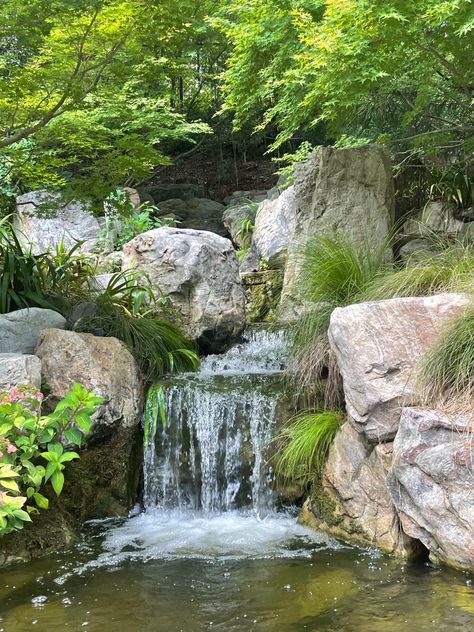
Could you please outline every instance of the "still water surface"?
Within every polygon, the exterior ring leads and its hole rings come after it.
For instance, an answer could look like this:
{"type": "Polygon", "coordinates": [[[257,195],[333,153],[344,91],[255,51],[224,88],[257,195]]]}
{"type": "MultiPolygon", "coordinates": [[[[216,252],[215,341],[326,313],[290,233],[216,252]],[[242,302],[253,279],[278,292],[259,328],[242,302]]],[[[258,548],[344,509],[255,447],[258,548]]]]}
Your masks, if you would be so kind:
{"type": "Polygon", "coordinates": [[[204,631],[235,632],[303,632],[400,632],[450,632],[474,630],[474,592],[471,576],[421,563],[405,563],[369,550],[343,546],[325,537],[298,526],[292,516],[272,514],[263,519],[244,513],[221,513],[211,517],[191,512],[154,510],[128,520],[93,524],[87,528],[80,543],[68,552],[0,572],[0,631],[11,632],[87,630],[97,632],[199,632],[204,631]]]}

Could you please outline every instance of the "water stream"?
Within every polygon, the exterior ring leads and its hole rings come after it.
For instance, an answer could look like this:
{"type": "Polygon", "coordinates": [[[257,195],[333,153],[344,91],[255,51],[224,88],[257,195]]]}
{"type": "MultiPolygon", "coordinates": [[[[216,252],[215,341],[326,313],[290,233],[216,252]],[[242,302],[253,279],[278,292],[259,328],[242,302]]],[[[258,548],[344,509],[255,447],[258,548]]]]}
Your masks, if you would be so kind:
{"type": "Polygon", "coordinates": [[[256,330],[248,333],[246,341],[220,356],[207,357],[198,373],[179,376],[150,391],[145,423],[144,506],[127,519],[93,522],[86,526],[80,542],[70,550],[39,561],[0,572],[0,632],[53,631],[58,630],[198,632],[215,629],[224,632],[290,632],[311,631],[373,632],[426,631],[449,632],[474,629],[474,597],[471,576],[419,562],[405,563],[372,550],[346,546],[297,524],[294,513],[277,510],[271,461],[272,440],[286,410],[281,377],[287,353],[285,333],[256,330]]]}

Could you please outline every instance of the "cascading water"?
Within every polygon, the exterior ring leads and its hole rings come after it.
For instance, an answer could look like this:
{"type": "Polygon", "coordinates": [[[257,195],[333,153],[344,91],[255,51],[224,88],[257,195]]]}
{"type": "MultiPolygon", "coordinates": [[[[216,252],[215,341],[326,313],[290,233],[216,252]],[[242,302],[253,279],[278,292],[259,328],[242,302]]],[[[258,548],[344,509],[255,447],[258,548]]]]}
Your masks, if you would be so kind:
{"type": "Polygon", "coordinates": [[[224,355],[206,357],[198,374],[187,374],[173,379],[162,388],[152,388],[149,394],[145,423],[146,433],[144,468],[144,501],[146,509],[201,509],[206,513],[248,508],[261,515],[273,508],[271,485],[273,473],[268,461],[268,451],[275,432],[277,415],[281,399],[281,375],[287,355],[288,345],[284,331],[253,330],[247,333],[244,343],[233,347],[224,355]]]}

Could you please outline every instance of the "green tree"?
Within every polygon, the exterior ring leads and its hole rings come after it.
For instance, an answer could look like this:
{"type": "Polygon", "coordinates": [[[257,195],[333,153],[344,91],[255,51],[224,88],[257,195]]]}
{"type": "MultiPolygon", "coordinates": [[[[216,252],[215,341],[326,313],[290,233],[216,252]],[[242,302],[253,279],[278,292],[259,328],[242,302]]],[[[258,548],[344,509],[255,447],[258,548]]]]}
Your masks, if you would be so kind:
{"type": "Polygon", "coordinates": [[[226,107],[236,111],[237,125],[252,117],[259,108],[265,111],[259,124],[277,123],[280,130],[277,145],[289,138],[297,131],[325,124],[328,141],[345,143],[378,139],[392,144],[397,152],[417,152],[437,166],[452,162],[453,155],[462,165],[472,160],[474,122],[472,110],[474,79],[472,62],[474,50],[474,6],[470,0],[352,0],[241,0],[233,2],[219,24],[231,41],[233,50],[225,76],[226,107]]]}

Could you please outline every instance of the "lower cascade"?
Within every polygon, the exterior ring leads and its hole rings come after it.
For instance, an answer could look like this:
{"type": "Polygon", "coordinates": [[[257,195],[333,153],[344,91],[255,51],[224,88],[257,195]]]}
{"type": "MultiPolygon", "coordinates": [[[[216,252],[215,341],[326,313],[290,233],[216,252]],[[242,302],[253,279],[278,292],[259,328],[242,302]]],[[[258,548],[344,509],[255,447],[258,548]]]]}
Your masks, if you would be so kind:
{"type": "Polygon", "coordinates": [[[247,333],[244,342],[231,348],[225,355],[206,357],[198,374],[186,374],[172,379],[163,386],[150,388],[145,417],[144,502],[146,509],[186,509],[201,510],[206,514],[239,509],[249,509],[261,516],[274,508],[275,500],[272,490],[273,470],[268,458],[277,425],[277,418],[282,405],[282,375],[288,344],[284,331],[256,330],[247,333]]]}

